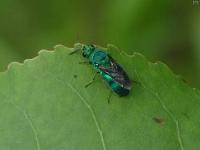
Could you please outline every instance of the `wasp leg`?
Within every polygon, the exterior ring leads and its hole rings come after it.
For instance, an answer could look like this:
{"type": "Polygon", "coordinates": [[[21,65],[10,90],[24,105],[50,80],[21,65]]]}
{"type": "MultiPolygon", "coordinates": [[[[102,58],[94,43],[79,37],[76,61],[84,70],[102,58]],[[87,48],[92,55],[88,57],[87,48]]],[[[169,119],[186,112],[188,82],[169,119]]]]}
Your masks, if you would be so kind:
{"type": "Polygon", "coordinates": [[[141,84],[139,81],[131,80],[132,83],[141,84]]]}
{"type": "Polygon", "coordinates": [[[96,71],[92,79],[89,83],[85,85],[85,89],[86,88],[91,85],[94,81],[96,77],[97,73],[96,71]]]}
{"type": "Polygon", "coordinates": [[[110,101],[113,91],[111,89],[108,97],[108,103],[109,105],[110,101]]]}

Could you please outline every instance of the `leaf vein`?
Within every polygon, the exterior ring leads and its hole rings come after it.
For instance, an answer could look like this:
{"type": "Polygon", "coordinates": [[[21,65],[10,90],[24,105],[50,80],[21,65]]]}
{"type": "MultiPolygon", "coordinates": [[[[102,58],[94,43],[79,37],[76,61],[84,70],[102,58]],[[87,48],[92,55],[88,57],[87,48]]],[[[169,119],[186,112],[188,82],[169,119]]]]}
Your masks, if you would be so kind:
{"type": "MultiPolygon", "coordinates": [[[[33,124],[33,123],[25,110],[24,110],[13,102],[13,100],[9,101],[8,102],[4,100],[5,103],[8,103],[14,106],[16,109],[17,110],[22,113],[23,113],[23,115],[26,121],[27,119],[28,123],[30,126],[33,133],[35,142],[36,142],[37,150],[41,150],[40,141],[39,140],[37,131],[34,125],[33,124]]],[[[1,93],[0,92],[1,95],[7,98],[9,97],[5,96],[1,93]]]]}
{"type": "Polygon", "coordinates": [[[33,124],[33,123],[28,115],[26,111],[23,111],[23,114],[25,118],[28,122],[33,132],[37,147],[38,150],[41,150],[40,144],[37,131],[34,125],[33,124]]]}
{"type": "Polygon", "coordinates": [[[55,79],[57,80],[65,85],[71,89],[81,100],[87,108],[89,111],[91,115],[97,129],[98,133],[99,134],[103,149],[103,150],[107,150],[105,143],[105,142],[104,138],[103,133],[98,122],[95,114],[91,106],[90,105],[85,99],[77,90],[77,89],[74,88],[71,84],[64,82],[63,82],[57,78],[55,79]]]}
{"type": "Polygon", "coordinates": [[[23,113],[24,118],[28,121],[28,123],[30,126],[33,133],[37,148],[37,150],[41,150],[40,144],[37,131],[34,125],[33,124],[33,123],[28,115],[26,111],[19,107],[18,105],[14,104],[15,103],[11,101],[10,103],[14,106],[16,107],[16,109],[23,113]]]}
{"type": "Polygon", "coordinates": [[[155,92],[148,88],[142,84],[143,88],[147,89],[151,93],[157,98],[160,104],[163,109],[170,117],[174,123],[176,127],[176,131],[178,142],[180,146],[181,150],[184,150],[183,143],[181,136],[179,124],[179,121],[178,120],[173,114],[162,101],[161,98],[158,93],[155,92]]]}
{"type": "MultiPolygon", "coordinates": [[[[179,121],[178,120],[173,114],[166,106],[162,101],[161,98],[157,92],[155,92],[149,88],[148,88],[141,82],[140,82],[142,87],[145,89],[146,89],[153,95],[158,99],[159,103],[164,111],[168,114],[174,123],[176,127],[176,129],[177,139],[180,146],[181,150],[184,150],[183,143],[181,136],[179,124],[179,121]]],[[[139,80],[141,81],[141,80],[136,70],[133,71],[136,73],[136,74],[139,80]]]]}

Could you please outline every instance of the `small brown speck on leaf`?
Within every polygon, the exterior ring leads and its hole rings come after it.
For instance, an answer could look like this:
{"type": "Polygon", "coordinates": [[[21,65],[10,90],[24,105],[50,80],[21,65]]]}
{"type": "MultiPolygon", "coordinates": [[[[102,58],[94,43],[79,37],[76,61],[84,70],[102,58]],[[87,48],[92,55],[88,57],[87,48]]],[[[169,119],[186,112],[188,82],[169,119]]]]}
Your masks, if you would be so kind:
{"type": "Polygon", "coordinates": [[[157,123],[161,125],[164,125],[165,120],[163,118],[159,117],[153,117],[153,120],[157,123]]]}

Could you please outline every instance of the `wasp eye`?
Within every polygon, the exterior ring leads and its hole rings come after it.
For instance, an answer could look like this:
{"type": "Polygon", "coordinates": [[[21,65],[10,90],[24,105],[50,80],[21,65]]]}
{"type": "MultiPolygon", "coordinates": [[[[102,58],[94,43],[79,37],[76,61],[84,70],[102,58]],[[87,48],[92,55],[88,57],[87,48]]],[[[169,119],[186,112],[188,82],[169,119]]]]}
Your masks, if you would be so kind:
{"type": "Polygon", "coordinates": [[[81,54],[83,55],[81,56],[86,57],[86,54],[84,53],[81,54]]]}
{"type": "Polygon", "coordinates": [[[95,45],[90,45],[92,49],[95,49],[95,45]]]}

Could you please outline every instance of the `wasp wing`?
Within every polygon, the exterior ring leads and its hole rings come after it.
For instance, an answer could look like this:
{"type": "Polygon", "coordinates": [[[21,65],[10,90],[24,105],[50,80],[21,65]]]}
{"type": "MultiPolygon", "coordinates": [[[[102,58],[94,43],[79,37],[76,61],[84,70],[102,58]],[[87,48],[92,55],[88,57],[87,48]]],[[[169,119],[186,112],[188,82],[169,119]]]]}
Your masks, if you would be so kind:
{"type": "Polygon", "coordinates": [[[109,67],[105,67],[101,65],[100,64],[99,69],[103,71],[107,74],[111,76],[111,77],[125,88],[127,89],[131,89],[131,83],[129,78],[127,74],[119,64],[109,55],[108,55],[110,62],[108,63],[110,63],[109,67]]]}

